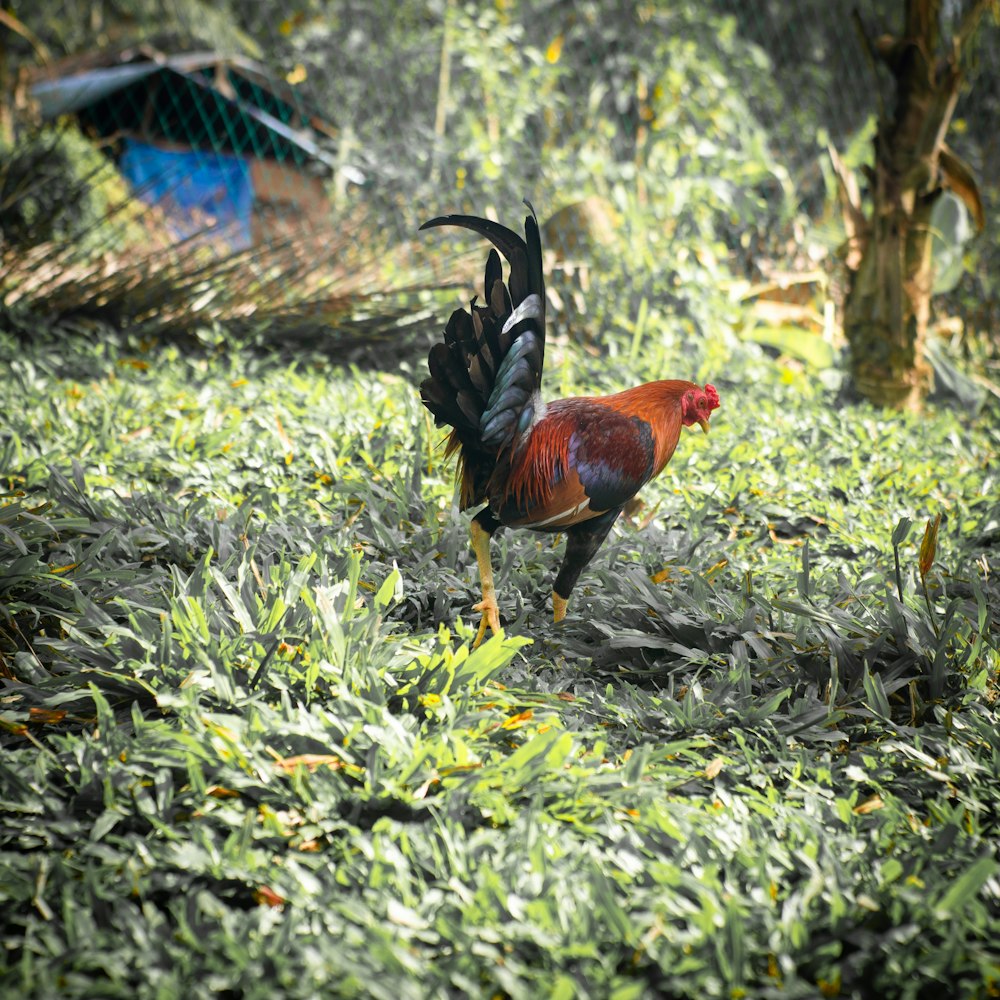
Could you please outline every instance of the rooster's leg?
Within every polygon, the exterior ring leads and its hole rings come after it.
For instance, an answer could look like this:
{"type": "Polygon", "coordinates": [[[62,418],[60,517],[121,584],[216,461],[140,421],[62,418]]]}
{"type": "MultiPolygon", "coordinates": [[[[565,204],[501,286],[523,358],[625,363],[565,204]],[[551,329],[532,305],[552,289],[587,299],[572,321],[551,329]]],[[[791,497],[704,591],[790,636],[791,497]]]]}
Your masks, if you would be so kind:
{"type": "Polygon", "coordinates": [[[567,539],[565,555],[553,589],[553,620],[557,623],[564,618],[569,597],[581,573],[599,549],[622,509],[620,507],[608,511],[601,515],[566,529],[567,539]]]}
{"type": "Polygon", "coordinates": [[[565,616],[568,603],[568,597],[563,597],[553,588],[552,600],[553,608],[553,621],[556,623],[560,622],[565,616]]]}
{"type": "MultiPolygon", "coordinates": [[[[478,647],[485,637],[488,627],[494,635],[501,632],[498,605],[496,599],[489,545],[492,532],[479,523],[481,519],[478,515],[471,523],[472,545],[477,559],[483,596],[482,600],[473,606],[473,610],[481,612],[481,618],[477,635],[472,648],[478,647]]],[[[488,521],[494,521],[490,515],[488,521]]]]}

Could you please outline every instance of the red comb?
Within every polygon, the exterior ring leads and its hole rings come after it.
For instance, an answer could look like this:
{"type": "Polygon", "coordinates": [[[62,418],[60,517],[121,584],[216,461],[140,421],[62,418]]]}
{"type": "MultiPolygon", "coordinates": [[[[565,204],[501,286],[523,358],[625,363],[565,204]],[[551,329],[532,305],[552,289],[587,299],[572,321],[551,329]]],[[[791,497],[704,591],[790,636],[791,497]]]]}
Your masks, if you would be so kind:
{"type": "Polygon", "coordinates": [[[714,385],[710,384],[706,384],[704,388],[705,395],[710,409],[715,409],[720,407],[720,397],[718,392],[714,385]]]}

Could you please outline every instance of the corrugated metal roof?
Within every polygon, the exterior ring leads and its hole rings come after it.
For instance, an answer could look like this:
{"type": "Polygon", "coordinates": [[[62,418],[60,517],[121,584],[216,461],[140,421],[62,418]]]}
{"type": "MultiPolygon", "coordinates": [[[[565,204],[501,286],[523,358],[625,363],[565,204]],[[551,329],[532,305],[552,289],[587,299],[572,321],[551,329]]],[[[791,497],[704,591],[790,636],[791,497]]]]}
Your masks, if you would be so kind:
{"type": "MultiPolygon", "coordinates": [[[[41,80],[31,85],[30,90],[34,99],[38,101],[42,116],[46,119],[74,113],[89,105],[165,68],[184,76],[204,89],[214,89],[197,71],[220,63],[231,64],[238,70],[249,70],[251,74],[264,79],[262,68],[244,61],[220,58],[217,54],[197,52],[109,67],[91,69],[58,78],[41,80]]],[[[225,93],[224,97],[267,128],[328,166],[335,166],[336,161],[319,147],[308,131],[294,128],[249,102],[225,93]]]]}
{"type": "Polygon", "coordinates": [[[88,105],[158,71],[162,66],[155,62],[142,62],[113,67],[91,70],[56,79],[39,81],[30,87],[32,97],[38,101],[43,118],[52,118],[75,112],[88,105]]]}

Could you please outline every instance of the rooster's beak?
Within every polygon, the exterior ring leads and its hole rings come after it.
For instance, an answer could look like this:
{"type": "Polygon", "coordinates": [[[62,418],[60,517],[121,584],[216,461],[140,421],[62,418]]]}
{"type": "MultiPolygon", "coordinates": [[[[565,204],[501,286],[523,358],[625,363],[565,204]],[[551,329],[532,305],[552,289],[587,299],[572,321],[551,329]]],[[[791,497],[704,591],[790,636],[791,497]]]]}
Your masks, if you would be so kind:
{"type": "Polygon", "coordinates": [[[704,433],[707,434],[709,433],[709,421],[705,418],[698,419],[698,423],[704,433]]]}

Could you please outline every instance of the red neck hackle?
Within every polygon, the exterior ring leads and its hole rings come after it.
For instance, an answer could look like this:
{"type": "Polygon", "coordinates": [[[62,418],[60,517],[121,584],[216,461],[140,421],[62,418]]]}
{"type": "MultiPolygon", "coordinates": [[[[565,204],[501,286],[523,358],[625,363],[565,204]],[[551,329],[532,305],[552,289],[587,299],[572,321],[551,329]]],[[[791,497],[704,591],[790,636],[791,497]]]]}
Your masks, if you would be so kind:
{"type": "Polygon", "coordinates": [[[660,473],[675,451],[683,424],[699,423],[703,412],[706,426],[708,413],[718,405],[718,394],[713,386],[706,386],[704,390],[691,381],[669,379],[647,383],[605,398],[605,402],[622,412],[639,417],[651,426],[655,443],[654,476],[660,473]]]}

